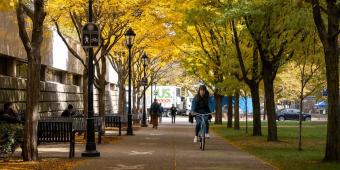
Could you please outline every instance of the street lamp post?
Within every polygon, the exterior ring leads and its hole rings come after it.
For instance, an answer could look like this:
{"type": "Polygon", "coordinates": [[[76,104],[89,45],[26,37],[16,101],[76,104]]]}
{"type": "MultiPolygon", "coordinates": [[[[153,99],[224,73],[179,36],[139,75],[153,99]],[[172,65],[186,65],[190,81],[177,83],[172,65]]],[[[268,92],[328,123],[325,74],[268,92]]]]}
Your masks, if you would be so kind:
{"type": "Polygon", "coordinates": [[[131,81],[132,77],[131,68],[131,50],[133,46],[134,40],[134,39],[136,35],[132,29],[133,28],[129,28],[127,32],[125,34],[126,41],[126,45],[129,51],[128,66],[128,73],[129,77],[128,82],[128,122],[127,135],[133,135],[132,121],[131,104],[131,81]]]}
{"type": "Polygon", "coordinates": [[[146,87],[147,83],[146,72],[146,68],[148,60],[148,57],[145,52],[142,57],[143,64],[144,70],[144,76],[142,82],[144,87],[143,96],[144,103],[143,108],[143,112],[142,125],[140,126],[144,127],[147,127],[146,118],[146,87]]]}
{"type": "MultiPolygon", "coordinates": [[[[88,112],[87,125],[86,146],[86,150],[82,153],[82,157],[99,157],[101,153],[96,150],[95,136],[94,125],[94,120],[93,115],[94,117],[93,100],[93,94],[94,74],[94,66],[93,62],[94,58],[94,54],[93,47],[89,47],[91,48],[88,48],[88,58],[89,56],[88,65],[88,112]]],[[[92,6],[93,0],[89,0],[89,4],[88,23],[92,22],[92,6]]]]}

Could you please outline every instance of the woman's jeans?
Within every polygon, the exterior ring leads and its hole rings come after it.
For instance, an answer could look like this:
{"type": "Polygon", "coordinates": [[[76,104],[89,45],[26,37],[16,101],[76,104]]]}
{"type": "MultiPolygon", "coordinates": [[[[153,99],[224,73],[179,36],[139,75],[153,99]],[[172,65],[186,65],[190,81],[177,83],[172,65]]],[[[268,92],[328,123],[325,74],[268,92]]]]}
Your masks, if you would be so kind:
{"type": "MultiPolygon", "coordinates": [[[[197,137],[200,130],[202,121],[202,117],[200,116],[196,116],[196,135],[197,137]]],[[[208,115],[206,115],[203,117],[206,125],[206,134],[209,133],[209,128],[208,115]]]]}

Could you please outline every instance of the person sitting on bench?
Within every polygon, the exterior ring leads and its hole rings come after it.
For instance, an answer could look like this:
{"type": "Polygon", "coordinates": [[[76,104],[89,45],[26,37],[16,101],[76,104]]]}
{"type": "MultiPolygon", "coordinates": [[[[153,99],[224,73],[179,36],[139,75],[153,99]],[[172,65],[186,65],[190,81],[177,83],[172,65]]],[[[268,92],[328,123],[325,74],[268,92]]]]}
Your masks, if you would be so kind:
{"type": "Polygon", "coordinates": [[[73,109],[74,109],[73,105],[69,104],[67,109],[62,112],[61,117],[73,117],[71,116],[75,115],[75,113],[73,109]]]}
{"type": "Polygon", "coordinates": [[[1,122],[12,123],[20,123],[20,117],[16,108],[14,104],[14,103],[9,102],[4,104],[4,109],[2,113],[0,113],[0,122],[3,121],[1,122]]]}

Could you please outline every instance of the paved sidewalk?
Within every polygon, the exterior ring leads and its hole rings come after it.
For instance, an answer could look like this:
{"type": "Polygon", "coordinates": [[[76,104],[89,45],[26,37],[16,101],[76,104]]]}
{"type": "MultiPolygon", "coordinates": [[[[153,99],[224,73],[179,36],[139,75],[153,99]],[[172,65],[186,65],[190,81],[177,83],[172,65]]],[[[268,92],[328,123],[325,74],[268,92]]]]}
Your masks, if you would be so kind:
{"type": "Polygon", "coordinates": [[[231,146],[221,137],[211,134],[212,138],[207,141],[206,147],[206,151],[200,151],[198,143],[192,143],[193,137],[194,126],[186,123],[186,121],[179,122],[175,125],[171,125],[167,119],[163,117],[163,122],[157,130],[153,129],[149,126],[148,128],[142,128],[135,132],[135,136],[125,136],[115,144],[107,144],[97,145],[97,149],[101,152],[101,158],[89,158],[86,163],[75,169],[84,170],[257,170],[274,169],[271,166],[242,151],[231,146]]]}

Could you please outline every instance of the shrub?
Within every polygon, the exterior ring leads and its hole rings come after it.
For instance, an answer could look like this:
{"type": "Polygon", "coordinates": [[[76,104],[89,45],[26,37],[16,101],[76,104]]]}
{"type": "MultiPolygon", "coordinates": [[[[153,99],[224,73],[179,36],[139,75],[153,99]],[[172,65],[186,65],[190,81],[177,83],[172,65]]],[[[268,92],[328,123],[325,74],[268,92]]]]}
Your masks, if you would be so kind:
{"type": "Polygon", "coordinates": [[[20,124],[14,124],[0,123],[0,155],[9,154],[11,155],[21,144],[23,141],[23,126],[20,124]]]}

